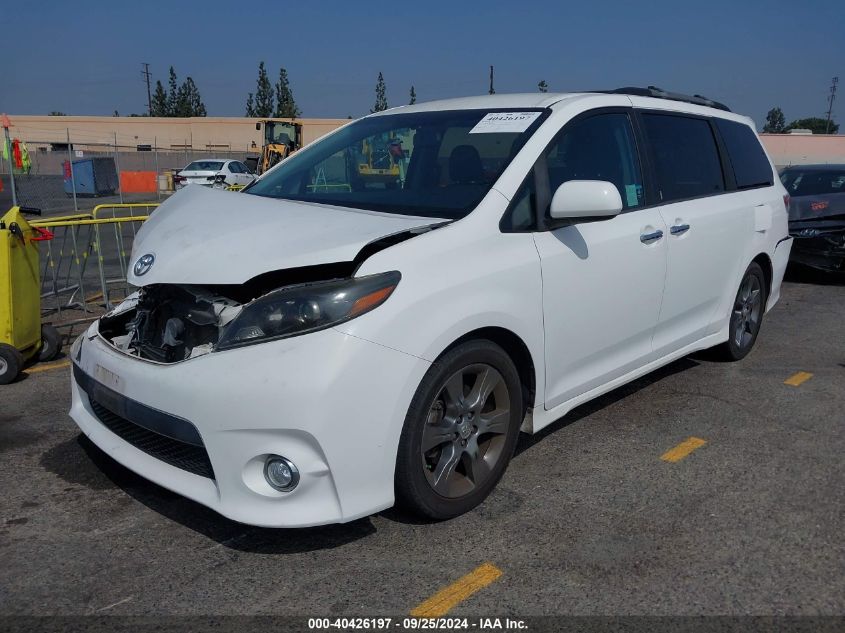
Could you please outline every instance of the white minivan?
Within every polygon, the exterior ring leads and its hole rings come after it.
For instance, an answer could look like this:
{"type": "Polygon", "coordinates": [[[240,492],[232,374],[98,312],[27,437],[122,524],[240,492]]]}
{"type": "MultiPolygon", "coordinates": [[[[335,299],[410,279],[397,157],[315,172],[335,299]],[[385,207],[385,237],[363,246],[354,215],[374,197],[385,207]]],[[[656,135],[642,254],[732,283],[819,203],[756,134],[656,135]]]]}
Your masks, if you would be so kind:
{"type": "Polygon", "coordinates": [[[727,359],[741,360],[753,347],[765,312],[777,302],[790,248],[786,194],[748,119],[713,101],[647,89],[624,89],[605,93],[493,95],[400,107],[353,121],[280,163],[241,193],[190,186],[172,196],[136,235],[129,281],[140,290],[94,324],[73,344],[72,417],[90,440],[128,469],[237,521],[264,526],[301,526],[350,521],[400,503],[429,518],[444,519],[464,513],[483,501],[503,475],[521,431],[534,434],[580,404],[698,349],[716,347],[727,359]]]}

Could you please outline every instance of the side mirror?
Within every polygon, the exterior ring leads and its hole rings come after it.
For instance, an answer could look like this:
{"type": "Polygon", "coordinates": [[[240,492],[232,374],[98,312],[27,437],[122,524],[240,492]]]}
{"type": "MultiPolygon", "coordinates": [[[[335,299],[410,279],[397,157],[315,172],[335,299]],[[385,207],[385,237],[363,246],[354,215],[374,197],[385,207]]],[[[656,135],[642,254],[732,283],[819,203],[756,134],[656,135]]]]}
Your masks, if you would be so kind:
{"type": "Polygon", "coordinates": [[[569,220],[573,223],[609,219],[619,214],[623,208],[621,196],[616,186],[612,183],[607,181],[587,180],[571,180],[560,185],[553,195],[550,207],[550,215],[553,220],[569,220]]]}

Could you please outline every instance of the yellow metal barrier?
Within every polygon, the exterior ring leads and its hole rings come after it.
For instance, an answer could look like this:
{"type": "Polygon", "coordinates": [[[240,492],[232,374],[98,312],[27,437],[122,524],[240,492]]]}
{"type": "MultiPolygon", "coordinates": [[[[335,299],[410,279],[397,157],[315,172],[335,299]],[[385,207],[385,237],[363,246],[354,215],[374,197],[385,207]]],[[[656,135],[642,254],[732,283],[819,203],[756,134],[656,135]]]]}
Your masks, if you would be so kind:
{"type": "Polygon", "coordinates": [[[55,245],[49,244],[44,258],[41,294],[42,298],[52,300],[47,312],[60,312],[65,309],[80,309],[86,312],[96,304],[109,308],[113,307],[115,299],[122,299],[127,289],[126,280],[132,243],[138,225],[150,216],[137,214],[141,209],[154,210],[158,203],[143,204],[121,204],[99,205],[93,209],[91,214],[43,219],[32,224],[39,227],[52,230],[56,233],[55,245]],[[96,261],[96,270],[88,265],[88,260],[91,256],[96,261]],[[88,291],[99,285],[99,292],[90,295],[88,291]],[[122,291],[115,297],[116,286],[122,287],[122,291]],[[97,279],[89,278],[96,271],[97,279]],[[107,225],[112,227],[113,231],[107,230],[107,225]]]}

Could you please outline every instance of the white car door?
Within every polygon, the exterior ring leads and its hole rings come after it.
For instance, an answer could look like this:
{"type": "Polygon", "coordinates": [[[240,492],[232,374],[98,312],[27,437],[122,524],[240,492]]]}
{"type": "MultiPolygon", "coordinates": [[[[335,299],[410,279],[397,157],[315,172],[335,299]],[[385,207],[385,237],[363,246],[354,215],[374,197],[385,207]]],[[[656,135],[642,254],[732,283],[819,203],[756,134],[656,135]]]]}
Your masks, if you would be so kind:
{"type": "Polygon", "coordinates": [[[666,266],[666,227],[658,209],[645,207],[642,172],[629,112],[617,109],[588,115],[567,124],[535,168],[547,173],[550,193],[567,180],[608,180],[619,188],[624,207],[622,214],[608,220],[578,224],[535,233],[535,240],[542,266],[546,372],[546,408],[549,409],[625,374],[649,362],[652,355],[652,336],[659,316],[666,266]]]}
{"type": "Polygon", "coordinates": [[[641,118],[650,149],[658,197],[661,202],[660,213],[669,229],[666,238],[668,249],[668,262],[664,298],[654,341],[655,356],[663,356],[700,339],[712,332],[717,308],[723,303],[726,292],[734,292],[733,284],[746,249],[744,244],[753,232],[753,208],[748,208],[743,192],[725,193],[726,183],[711,123],[705,118],[679,114],[642,112],[641,118]]]}

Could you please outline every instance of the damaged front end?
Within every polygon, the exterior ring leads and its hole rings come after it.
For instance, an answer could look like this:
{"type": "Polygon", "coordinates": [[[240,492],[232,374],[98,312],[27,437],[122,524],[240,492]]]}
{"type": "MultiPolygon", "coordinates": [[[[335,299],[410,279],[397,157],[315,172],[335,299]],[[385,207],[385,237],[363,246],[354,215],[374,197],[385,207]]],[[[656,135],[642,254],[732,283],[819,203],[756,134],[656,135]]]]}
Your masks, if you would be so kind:
{"type": "Polygon", "coordinates": [[[349,269],[346,275],[334,275],[344,268],[351,268],[351,263],[347,265],[329,265],[263,275],[242,285],[209,287],[169,284],[154,284],[141,289],[100,320],[99,333],[109,344],[126,354],[161,363],[175,363],[216,351],[305,334],[330,327],[361,315],[381,305],[393,292],[402,277],[397,270],[363,277],[353,277],[349,269]]]}
{"type": "Polygon", "coordinates": [[[819,196],[808,199],[793,199],[790,209],[789,233],[794,239],[790,260],[795,262],[829,272],[845,272],[845,194],[836,194],[828,196],[819,196]]]}
{"type": "Polygon", "coordinates": [[[217,343],[226,327],[242,311],[242,304],[205,288],[185,285],[153,285],[141,289],[100,320],[99,329],[100,335],[119,350],[137,357],[162,363],[174,363],[210,352],[217,343]]]}

